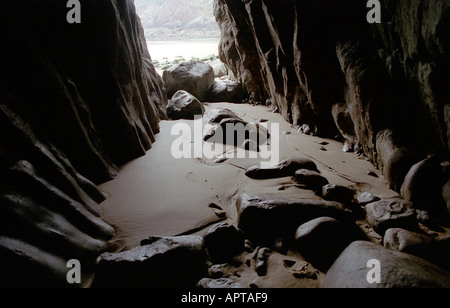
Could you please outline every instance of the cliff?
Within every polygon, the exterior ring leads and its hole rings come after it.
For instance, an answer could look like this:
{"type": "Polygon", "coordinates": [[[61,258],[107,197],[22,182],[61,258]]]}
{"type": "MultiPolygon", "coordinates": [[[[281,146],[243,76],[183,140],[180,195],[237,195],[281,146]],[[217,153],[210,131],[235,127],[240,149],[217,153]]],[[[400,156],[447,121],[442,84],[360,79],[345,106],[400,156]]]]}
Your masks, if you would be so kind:
{"type": "MultiPolygon", "coordinates": [[[[2,38],[0,64],[0,175],[0,218],[1,222],[0,249],[2,286],[66,286],[67,260],[78,259],[83,266],[83,272],[88,273],[98,255],[109,248],[107,243],[115,230],[101,219],[98,204],[106,198],[95,185],[111,179],[116,175],[119,166],[145,153],[151,146],[159,129],[159,120],[166,117],[167,98],[162,80],[156,73],[147,50],[144,34],[132,0],[119,1],[105,0],[93,1],[81,0],[81,23],[69,24],[66,19],[69,9],[66,1],[52,0],[7,0],[0,3],[0,34],[2,38]]],[[[87,283],[87,276],[83,276],[83,284],[87,283]]]]}
{"type": "Polygon", "coordinates": [[[295,125],[308,124],[313,132],[325,137],[333,137],[337,134],[357,151],[364,151],[368,158],[383,171],[391,188],[399,191],[405,176],[411,166],[429,155],[445,160],[449,158],[449,133],[448,108],[450,65],[449,50],[450,46],[449,23],[450,2],[444,0],[430,1],[419,0],[409,1],[386,0],[381,2],[381,23],[368,23],[366,17],[370,9],[366,7],[367,2],[354,0],[337,1],[287,0],[280,1],[260,0],[215,0],[214,7],[216,19],[221,29],[220,58],[246,86],[255,101],[265,102],[269,99],[279,110],[285,119],[295,125]]]}

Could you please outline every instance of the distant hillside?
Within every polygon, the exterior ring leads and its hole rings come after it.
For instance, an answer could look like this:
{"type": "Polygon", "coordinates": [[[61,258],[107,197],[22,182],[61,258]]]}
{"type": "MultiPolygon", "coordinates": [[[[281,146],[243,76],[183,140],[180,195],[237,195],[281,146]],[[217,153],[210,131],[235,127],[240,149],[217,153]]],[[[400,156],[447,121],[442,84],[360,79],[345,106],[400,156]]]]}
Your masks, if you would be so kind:
{"type": "Polygon", "coordinates": [[[220,37],[220,31],[213,14],[213,0],[135,0],[135,5],[146,34],[147,40],[181,39],[220,37]]]}

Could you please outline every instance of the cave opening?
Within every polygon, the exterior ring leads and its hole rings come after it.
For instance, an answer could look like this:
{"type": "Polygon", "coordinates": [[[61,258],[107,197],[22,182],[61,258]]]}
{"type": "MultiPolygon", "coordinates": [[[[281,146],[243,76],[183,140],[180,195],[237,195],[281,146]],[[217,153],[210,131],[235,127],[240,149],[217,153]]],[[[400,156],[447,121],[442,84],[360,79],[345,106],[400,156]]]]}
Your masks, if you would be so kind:
{"type": "Polygon", "coordinates": [[[448,97],[450,30],[450,5],[447,0],[423,1],[375,0],[381,18],[368,23],[366,1],[270,0],[78,0],[81,14],[78,19],[66,19],[71,8],[62,0],[3,0],[0,4],[0,34],[2,38],[0,66],[0,287],[215,287],[264,288],[343,287],[450,287],[449,158],[450,123],[448,97]],[[228,124],[245,129],[242,137],[236,130],[230,132],[231,143],[220,133],[228,124]],[[181,153],[185,144],[193,155],[174,155],[174,145],[181,153]],[[205,42],[213,44],[218,52],[210,57],[205,42]],[[210,156],[202,155],[204,145],[214,148],[210,156]],[[220,51],[221,68],[212,67],[220,51]],[[180,134],[179,127],[184,127],[190,133],[180,134]],[[157,45],[164,47],[158,57],[157,45]]]}

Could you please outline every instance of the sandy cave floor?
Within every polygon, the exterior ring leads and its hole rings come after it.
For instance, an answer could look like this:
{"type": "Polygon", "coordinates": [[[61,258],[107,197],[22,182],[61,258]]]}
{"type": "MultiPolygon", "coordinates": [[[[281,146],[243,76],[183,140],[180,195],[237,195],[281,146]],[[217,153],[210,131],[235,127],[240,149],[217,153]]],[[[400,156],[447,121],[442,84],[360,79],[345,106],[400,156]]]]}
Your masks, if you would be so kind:
{"type": "MultiPolygon", "coordinates": [[[[262,158],[249,158],[245,150],[229,147],[216,153],[217,158],[229,156],[235,157],[224,160],[189,158],[174,159],[171,153],[171,146],[180,135],[171,135],[172,126],[178,123],[186,123],[194,130],[194,121],[181,120],[160,122],[161,131],[157,136],[157,140],[147,154],[123,166],[115,179],[101,185],[100,189],[108,194],[108,199],[101,204],[104,219],[117,228],[114,240],[119,250],[129,249],[139,245],[140,241],[151,236],[169,236],[185,234],[203,235],[214,222],[225,221],[236,224],[235,199],[242,193],[271,195],[289,198],[319,198],[311,191],[298,188],[292,185],[295,181],[290,177],[265,180],[253,180],[244,175],[245,169],[260,162],[262,158]],[[244,158],[237,158],[236,150],[243,151],[244,158]],[[280,190],[281,185],[286,189],[280,190]]],[[[383,176],[371,163],[358,157],[353,153],[346,153],[342,151],[343,144],[333,140],[328,140],[299,133],[277,113],[264,106],[255,106],[248,104],[213,103],[205,105],[207,111],[216,108],[227,108],[233,111],[246,121],[255,123],[266,122],[270,131],[272,123],[279,123],[279,133],[270,138],[279,138],[279,161],[291,157],[309,158],[313,160],[322,174],[333,184],[349,186],[355,189],[357,193],[367,191],[381,198],[389,198],[399,194],[389,189],[383,176]],[[369,171],[373,171],[377,176],[369,175],[369,171]],[[320,144],[325,141],[326,145],[320,144]]],[[[248,263],[253,261],[250,253],[243,253],[238,259],[235,265],[228,265],[222,270],[237,278],[242,285],[264,287],[319,287],[324,274],[319,272],[314,279],[304,278],[300,279],[294,275],[296,264],[301,266],[303,258],[297,253],[290,251],[285,255],[275,252],[270,255],[267,276],[259,277],[248,263]]],[[[365,221],[361,220],[357,222],[373,241],[381,241],[381,237],[372,231],[365,221]]]]}

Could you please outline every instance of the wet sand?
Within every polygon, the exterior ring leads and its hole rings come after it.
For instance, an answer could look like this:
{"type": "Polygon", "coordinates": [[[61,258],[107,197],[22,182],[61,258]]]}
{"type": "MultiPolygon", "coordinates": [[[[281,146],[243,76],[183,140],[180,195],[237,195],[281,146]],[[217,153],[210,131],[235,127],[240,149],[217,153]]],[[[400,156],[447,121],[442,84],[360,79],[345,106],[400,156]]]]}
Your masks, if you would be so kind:
{"type": "MultiPolygon", "coordinates": [[[[171,153],[172,144],[180,135],[171,135],[172,126],[183,122],[194,129],[194,121],[182,120],[178,121],[161,121],[161,132],[156,136],[157,141],[146,155],[123,166],[115,179],[100,186],[101,190],[108,194],[108,199],[101,204],[104,219],[117,228],[114,240],[118,245],[119,250],[131,248],[139,245],[140,241],[150,236],[170,236],[184,234],[196,234],[203,235],[211,224],[221,221],[236,223],[235,199],[242,193],[261,194],[292,198],[319,198],[311,191],[294,187],[292,177],[264,180],[253,180],[244,175],[245,169],[262,161],[261,157],[250,158],[247,151],[239,148],[227,147],[226,152],[218,151],[216,157],[235,157],[224,160],[189,158],[175,159],[171,153]],[[238,153],[246,158],[238,158],[238,153]],[[280,186],[284,186],[285,190],[279,190],[280,186]]],[[[255,106],[244,104],[214,103],[205,105],[207,111],[214,108],[228,108],[247,121],[257,123],[262,121],[268,125],[269,131],[273,123],[278,123],[279,133],[271,136],[271,144],[279,143],[279,161],[289,157],[309,158],[313,160],[322,174],[333,184],[349,186],[360,192],[367,191],[382,198],[394,197],[398,194],[388,189],[385,179],[375,167],[367,161],[359,158],[353,153],[342,152],[343,143],[306,135],[298,132],[278,114],[263,106],[255,106]],[[367,170],[374,171],[378,176],[368,175],[367,170]],[[327,145],[319,144],[326,141],[327,145]]],[[[259,278],[259,286],[273,287],[302,286],[314,287],[321,283],[319,278],[307,284],[300,279],[293,279],[281,262],[289,257],[293,261],[302,261],[301,256],[294,255],[284,256],[274,252],[269,260],[277,266],[271,266],[272,275],[259,278]]],[[[246,275],[246,270],[242,267],[241,280],[247,284],[255,273],[246,275]]]]}

